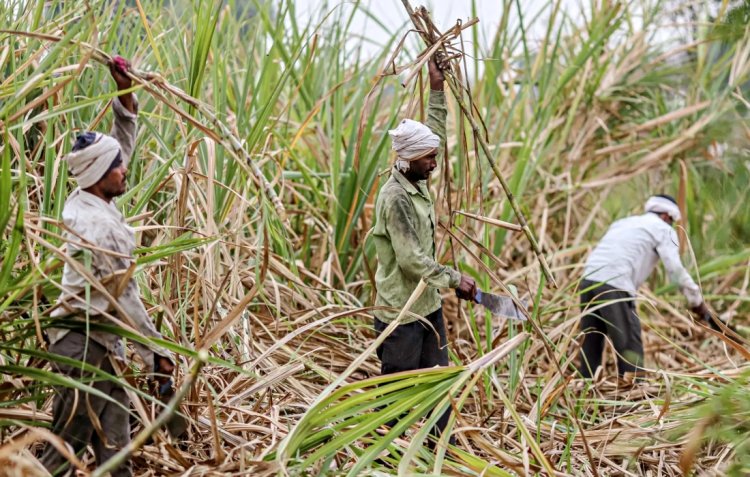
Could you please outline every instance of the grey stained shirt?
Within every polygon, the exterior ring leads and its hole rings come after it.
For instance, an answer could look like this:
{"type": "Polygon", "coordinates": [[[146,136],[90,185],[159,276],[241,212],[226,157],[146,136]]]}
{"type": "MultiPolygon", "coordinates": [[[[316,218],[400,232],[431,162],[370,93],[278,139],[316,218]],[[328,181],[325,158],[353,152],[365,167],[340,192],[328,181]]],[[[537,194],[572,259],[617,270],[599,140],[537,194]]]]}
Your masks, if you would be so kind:
{"type": "MultiPolygon", "coordinates": [[[[138,285],[132,276],[123,282],[123,277],[135,260],[133,254],[136,244],[134,229],[127,224],[122,214],[112,202],[108,202],[77,187],[68,197],[62,213],[63,221],[68,230],[64,234],[67,246],[67,255],[102,283],[128,317],[118,317],[127,324],[133,324],[137,331],[147,337],[161,338],[141,301],[138,285]]],[[[52,312],[52,317],[63,318],[74,314],[76,320],[84,319],[86,315],[93,321],[108,323],[102,312],[113,313],[115,308],[107,296],[89,285],[86,299],[88,280],[72,265],[66,262],[63,272],[62,283],[63,291],[58,300],[59,307],[52,312]]],[[[136,114],[130,113],[120,102],[118,98],[113,101],[114,123],[111,134],[120,144],[123,163],[127,165],[131,158],[136,136],[136,114]]],[[[91,331],[90,337],[105,347],[118,358],[125,358],[121,338],[110,333],[91,331]]],[[[146,364],[153,370],[153,352],[168,357],[168,352],[157,347],[149,348],[133,342],[136,350],[146,364]]],[[[47,333],[53,344],[66,335],[70,330],[51,328],[47,333]]]]}
{"type": "MultiPolygon", "coordinates": [[[[390,322],[396,318],[419,283],[420,279],[424,279],[428,287],[409,310],[416,315],[426,316],[440,308],[442,302],[438,288],[457,288],[462,275],[457,271],[436,261],[435,233],[436,223],[434,206],[425,181],[420,181],[416,186],[394,167],[389,179],[381,189],[376,204],[376,219],[373,234],[378,260],[378,266],[375,278],[377,291],[376,305],[393,308],[374,311],[375,316],[381,321],[390,322]]],[[[441,146],[445,143],[445,124],[447,113],[444,92],[430,91],[427,126],[441,138],[441,146]]],[[[402,323],[413,322],[419,318],[407,315],[402,323]]]]}

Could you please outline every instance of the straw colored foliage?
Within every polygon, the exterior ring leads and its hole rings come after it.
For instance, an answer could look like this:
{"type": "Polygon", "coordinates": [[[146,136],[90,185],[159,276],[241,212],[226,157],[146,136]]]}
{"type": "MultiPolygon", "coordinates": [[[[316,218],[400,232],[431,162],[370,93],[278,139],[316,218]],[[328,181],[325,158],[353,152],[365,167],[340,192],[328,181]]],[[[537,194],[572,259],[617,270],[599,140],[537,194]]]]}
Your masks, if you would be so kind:
{"type": "MultiPolygon", "coordinates": [[[[58,293],[65,258],[60,213],[73,184],[62,160],[80,129],[106,130],[112,120],[108,102],[117,94],[103,65],[115,53],[131,59],[140,107],[139,132],[127,192],[117,203],[139,235],[136,277],[149,310],[178,360],[178,399],[166,406],[152,397],[135,358],[128,377],[102,376],[124,383],[131,397],[136,475],[362,475],[384,473],[447,475],[716,475],[747,470],[746,424],[720,416],[724,409],[744,415],[748,407],[736,399],[747,376],[747,341],[736,343],[693,322],[679,293],[657,272],[637,297],[649,373],[640,384],[616,382],[612,350],[606,350],[607,369],[591,383],[575,379],[574,366],[580,340],[577,283],[587,253],[613,219],[638,212],[649,193],[665,191],[680,195],[687,221],[684,259],[715,311],[746,333],[750,251],[746,150],[750,36],[746,28],[725,36],[702,20],[689,41],[667,41],[687,2],[592,0],[575,16],[560,2],[549,2],[541,12],[527,10],[522,1],[502,0],[500,19],[478,18],[498,26],[486,42],[474,24],[440,25],[453,63],[449,117],[447,153],[431,183],[440,224],[437,234],[440,259],[475,277],[481,288],[501,292],[514,288],[533,303],[528,324],[507,323],[444,292],[452,367],[380,377],[372,322],[374,250],[368,239],[375,199],[392,159],[386,132],[402,117],[422,117],[427,93],[423,42],[443,34],[417,35],[405,10],[393,13],[405,21],[371,59],[362,52],[367,33],[350,29],[353,14],[368,16],[370,28],[381,28],[380,20],[358,4],[327,3],[301,22],[294,2],[39,1],[0,1],[0,271],[0,470],[12,476],[43,475],[36,458],[43,443],[62,444],[49,431],[52,384],[89,388],[53,374],[43,334],[58,293]],[[460,409],[451,425],[458,445],[431,454],[423,444],[431,422],[447,408],[460,409]],[[186,436],[174,440],[157,424],[176,411],[190,422],[186,436]],[[397,415],[401,423],[392,432],[380,425],[397,415]],[[548,264],[557,287],[550,286],[540,263],[548,264]],[[511,205],[498,176],[516,199],[511,205]]],[[[87,453],[75,461],[80,469],[99,475],[87,453]]],[[[145,340],[130,329],[109,328],[131,340],[145,340]]]]}

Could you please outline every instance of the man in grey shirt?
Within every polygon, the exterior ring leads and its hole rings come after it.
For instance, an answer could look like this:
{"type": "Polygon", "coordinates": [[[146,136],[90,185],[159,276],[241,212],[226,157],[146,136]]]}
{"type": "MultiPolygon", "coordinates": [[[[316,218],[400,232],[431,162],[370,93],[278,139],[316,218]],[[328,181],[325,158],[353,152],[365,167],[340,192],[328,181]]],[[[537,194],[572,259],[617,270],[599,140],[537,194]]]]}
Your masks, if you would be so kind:
{"type": "MultiPolygon", "coordinates": [[[[135,234],[112,200],[126,191],[126,176],[136,137],[137,100],[132,93],[124,93],[113,100],[114,124],[110,135],[86,131],[79,135],[71,153],[65,158],[71,174],[79,185],[67,198],[62,215],[66,230],[65,235],[68,259],[65,263],[62,280],[62,292],[52,316],[67,327],[48,329],[51,353],[87,363],[111,374],[117,374],[112,361],[124,361],[125,355],[121,339],[112,333],[89,329],[88,322],[119,325],[149,338],[161,338],[141,301],[138,286],[132,276],[134,265],[135,234]]],[[[108,395],[110,399],[79,392],[75,389],[61,386],[55,388],[52,431],[77,453],[92,445],[98,465],[104,462],[130,442],[128,398],[124,389],[116,383],[106,380],[92,380],[92,375],[78,366],[55,362],[52,369],[72,379],[83,382],[108,395]]],[[[133,344],[149,372],[154,372],[162,386],[169,386],[174,366],[167,351],[158,347],[133,344]]],[[[68,460],[48,443],[40,460],[53,475],[67,471],[68,460]]],[[[126,75],[130,64],[116,56],[109,68],[120,92],[132,87],[132,80],[126,75]]],[[[129,461],[112,471],[114,477],[131,476],[132,472],[129,461]]]]}

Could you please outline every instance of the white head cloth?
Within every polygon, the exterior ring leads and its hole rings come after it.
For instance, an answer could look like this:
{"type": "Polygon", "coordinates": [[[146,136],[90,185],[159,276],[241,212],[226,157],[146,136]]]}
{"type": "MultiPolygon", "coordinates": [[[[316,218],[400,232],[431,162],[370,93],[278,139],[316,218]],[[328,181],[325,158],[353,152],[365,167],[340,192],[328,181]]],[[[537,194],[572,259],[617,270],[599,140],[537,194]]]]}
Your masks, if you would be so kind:
{"type": "Polygon", "coordinates": [[[681,215],[679,208],[675,203],[666,198],[655,196],[651,196],[645,204],[645,212],[666,213],[676,222],[680,221],[681,215]]]}
{"type": "Polygon", "coordinates": [[[69,170],[75,179],[81,189],[85,189],[97,183],[105,174],[117,156],[120,151],[120,145],[117,140],[110,136],[96,132],[96,140],[90,145],[82,149],[68,154],[65,159],[68,164],[69,170]]]}
{"type": "Polygon", "coordinates": [[[397,166],[401,163],[405,165],[410,161],[418,159],[424,156],[440,146],[440,138],[435,134],[425,125],[417,121],[409,119],[405,119],[401,121],[396,129],[390,130],[388,132],[392,139],[392,149],[397,153],[398,157],[397,166]]]}

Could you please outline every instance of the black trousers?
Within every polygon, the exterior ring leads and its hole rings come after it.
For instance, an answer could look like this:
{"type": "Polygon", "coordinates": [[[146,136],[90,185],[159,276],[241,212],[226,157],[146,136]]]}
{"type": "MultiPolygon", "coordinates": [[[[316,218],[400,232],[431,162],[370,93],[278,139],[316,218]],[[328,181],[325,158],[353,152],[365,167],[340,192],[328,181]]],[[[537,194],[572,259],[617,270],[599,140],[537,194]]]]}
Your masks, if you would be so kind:
{"type": "MultiPolygon", "coordinates": [[[[381,362],[381,374],[388,374],[405,371],[448,365],[448,356],[446,332],[441,308],[425,317],[430,326],[420,320],[415,322],[399,325],[394,330],[377,349],[377,354],[381,362]]],[[[440,417],[431,433],[434,437],[439,438],[446,426],[450,415],[450,409],[440,417]]],[[[373,326],[379,336],[388,324],[376,319],[373,326]]],[[[451,438],[450,443],[454,443],[455,439],[451,438]]]]}
{"type": "Polygon", "coordinates": [[[584,378],[591,378],[601,363],[606,336],[610,338],[617,354],[618,375],[622,376],[627,372],[634,372],[640,369],[643,364],[644,351],[641,336],[641,323],[635,311],[635,301],[629,293],[604,284],[583,280],[578,288],[585,291],[581,294],[581,308],[585,312],[589,309],[605,304],[604,306],[583,316],[579,327],[585,334],[580,357],[579,371],[584,378]]]}
{"type": "MultiPolygon", "coordinates": [[[[81,392],[73,388],[59,386],[54,389],[52,432],[60,437],[73,448],[74,453],[79,453],[90,444],[93,448],[97,465],[102,464],[130,442],[130,432],[129,415],[127,411],[129,400],[124,388],[110,381],[103,380],[87,383],[122,404],[125,409],[100,397],[81,392]],[[99,420],[96,427],[91,419],[99,420]]],[[[114,375],[114,370],[105,347],[76,331],[71,331],[49,348],[51,353],[79,360],[100,368],[106,372],[114,375]]],[[[40,460],[48,471],[54,475],[68,474],[68,460],[51,445],[47,443],[40,460]]],[[[52,363],[53,370],[76,381],[91,376],[79,367],[58,363],[52,363]]],[[[131,464],[128,460],[110,474],[114,477],[128,477],[132,475],[131,464]]]]}

